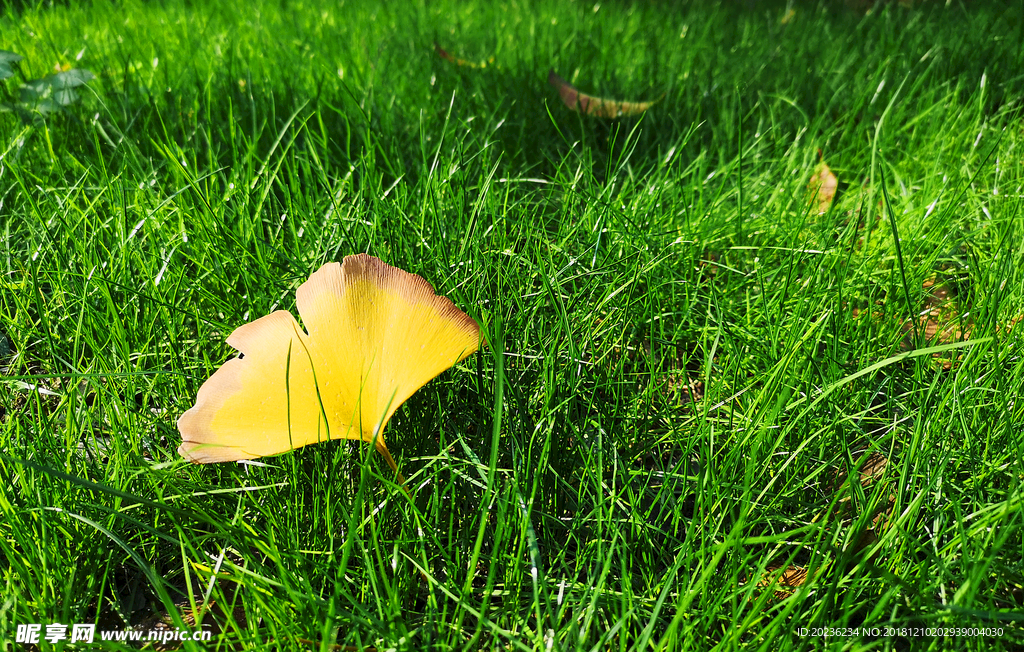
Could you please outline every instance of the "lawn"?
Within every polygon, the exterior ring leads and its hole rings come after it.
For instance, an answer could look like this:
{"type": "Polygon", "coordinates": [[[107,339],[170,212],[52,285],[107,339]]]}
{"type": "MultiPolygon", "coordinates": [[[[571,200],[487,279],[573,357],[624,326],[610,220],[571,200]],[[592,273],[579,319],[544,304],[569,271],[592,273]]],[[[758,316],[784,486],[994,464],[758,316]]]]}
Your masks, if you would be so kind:
{"type": "Polygon", "coordinates": [[[1024,10],[1019,2],[880,4],[870,10],[840,2],[381,2],[361,1],[153,2],[15,2],[0,8],[0,49],[23,56],[0,86],[0,561],[0,650],[135,649],[155,642],[100,641],[100,632],[210,632],[207,642],[165,640],[166,650],[442,650],[1021,649],[1024,644],[1024,322],[1024,10]],[[372,446],[341,439],[246,463],[192,464],[180,456],[177,419],[194,404],[200,385],[237,352],[224,342],[237,327],[280,309],[296,313],[296,289],[322,264],[363,252],[422,277],[477,321],[486,344],[411,396],[386,426],[387,445],[409,490],[372,446]],[[96,624],[93,645],[45,640],[53,624],[96,624]],[[49,74],[95,75],[68,95],[49,74]],[[551,70],[579,90],[575,101],[548,82],[551,70]],[[19,643],[31,623],[42,626],[39,644],[19,643]]]}

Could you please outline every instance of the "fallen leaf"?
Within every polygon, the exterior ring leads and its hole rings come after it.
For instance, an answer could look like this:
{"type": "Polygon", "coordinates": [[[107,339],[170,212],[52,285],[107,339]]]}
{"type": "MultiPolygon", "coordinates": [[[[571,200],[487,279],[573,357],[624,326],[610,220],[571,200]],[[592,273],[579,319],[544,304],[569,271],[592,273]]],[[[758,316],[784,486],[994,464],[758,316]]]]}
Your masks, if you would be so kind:
{"type": "Polygon", "coordinates": [[[439,44],[435,42],[434,45],[435,50],[440,57],[460,67],[467,67],[475,69],[481,69],[486,68],[489,64],[493,65],[494,61],[494,57],[491,57],[486,61],[482,63],[474,63],[454,56],[442,48],[439,44]]]}
{"type": "Polygon", "coordinates": [[[778,588],[774,593],[774,597],[779,600],[787,598],[808,581],[808,568],[791,565],[779,572],[782,567],[778,565],[768,566],[762,578],[757,583],[757,588],[768,589],[778,588]]]}
{"type": "MultiPolygon", "coordinates": [[[[882,477],[889,462],[888,458],[883,454],[877,451],[869,454],[862,464],[860,468],[859,477],[859,482],[862,488],[868,489],[874,482],[882,477]]],[[[834,474],[833,486],[837,491],[842,489],[846,484],[848,476],[844,470],[836,470],[834,474]]],[[[848,501],[848,497],[843,499],[848,501]]]]}
{"type": "MultiPolygon", "coordinates": [[[[247,622],[246,610],[239,599],[238,604],[225,606],[212,600],[204,606],[198,604],[195,612],[187,601],[178,602],[174,605],[180,612],[180,617],[185,626],[199,631],[210,632],[212,641],[230,631],[234,627],[244,627],[247,622]]],[[[169,613],[162,612],[149,615],[130,630],[142,634],[141,640],[152,640],[153,649],[159,652],[170,652],[184,647],[174,633],[180,631],[169,613]]]]}
{"type": "MultiPolygon", "coordinates": [[[[968,340],[971,336],[972,326],[969,318],[964,318],[965,312],[956,300],[956,294],[953,286],[933,276],[922,282],[922,288],[927,292],[921,307],[913,321],[905,320],[901,325],[901,331],[905,334],[900,347],[905,351],[914,349],[918,344],[914,341],[915,326],[926,342],[945,344],[968,340]]],[[[951,352],[932,354],[945,370],[951,369],[954,363],[951,352]]],[[[959,354],[957,359],[963,356],[959,354]]]]}
{"type": "MultiPolygon", "coordinates": [[[[884,529],[895,504],[895,494],[891,492],[886,498],[881,500],[871,511],[868,524],[857,535],[851,547],[853,552],[858,552],[878,540],[878,532],[884,529]]],[[[858,516],[852,500],[853,494],[846,470],[836,469],[833,473],[833,488],[839,499],[836,504],[834,512],[842,528],[853,526],[858,516]]],[[[859,466],[858,483],[866,495],[871,493],[873,486],[884,477],[889,461],[888,457],[876,451],[863,456],[854,465],[859,466]]]]}
{"type": "Polygon", "coordinates": [[[812,194],[812,201],[815,203],[818,214],[825,214],[830,207],[835,196],[838,185],[838,180],[824,161],[822,161],[808,183],[808,187],[812,194]]]}
{"type": "Polygon", "coordinates": [[[635,115],[645,112],[664,97],[664,94],[656,100],[647,102],[628,102],[596,97],[582,93],[551,69],[549,73],[548,82],[558,91],[561,98],[568,108],[586,115],[611,119],[635,115]]]}
{"type": "Polygon", "coordinates": [[[201,386],[194,406],[180,417],[177,424],[183,440],[178,453],[194,462],[205,463],[251,459],[281,453],[319,441],[343,438],[372,442],[397,474],[397,468],[384,443],[383,428],[399,406],[425,383],[478,349],[480,341],[478,324],[446,298],[435,294],[432,286],[422,278],[364,254],[345,257],[343,263],[326,263],[296,290],[297,307],[306,330],[301,328],[291,313],[282,309],[235,329],[226,342],[243,355],[228,361],[201,386]]]}
{"type": "MultiPolygon", "coordinates": [[[[915,340],[915,334],[921,335],[925,345],[934,344],[947,344],[966,341],[972,337],[974,324],[970,317],[971,309],[957,300],[955,286],[933,275],[925,280],[922,285],[925,295],[913,319],[905,318],[902,313],[888,317],[899,320],[899,329],[903,336],[900,345],[901,351],[911,351],[923,344],[915,340]]],[[[946,351],[932,354],[933,361],[946,370],[951,369],[964,354],[946,351]]],[[[881,322],[885,319],[883,311],[879,308],[872,310],[853,307],[852,316],[856,319],[867,316],[875,322],[881,322]]],[[[1010,320],[1004,325],[997,325],[997,332],[1008,334],[1020,317],[1010,320]]]]}
{"type": "Polygon", "coordinates": [[[1024,320],[1024,315],[1017,315],[1009,320],[1006,324],[1001,325],[997,326],[997,332],[1002,333],[1008,334],[1012,332],[1016,324],[1024,320]]]}

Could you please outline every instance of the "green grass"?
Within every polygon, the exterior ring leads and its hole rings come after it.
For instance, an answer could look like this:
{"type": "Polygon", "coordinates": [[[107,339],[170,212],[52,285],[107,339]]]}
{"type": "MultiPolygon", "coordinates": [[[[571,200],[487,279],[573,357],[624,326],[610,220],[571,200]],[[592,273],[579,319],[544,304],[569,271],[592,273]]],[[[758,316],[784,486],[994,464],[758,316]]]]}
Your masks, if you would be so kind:
{"type": "Polygon", "coordinates": [[[69,5],[23,3],[0,14],[0,44],[26,57],[4,94],[67,63],[97,73],[80,102],[42,122],[0,113],[0,329],[5,337],[0,388],[0,648],[11,651],[19,623],[94,623],[120,630],[164,613],[179,628],[193,605],[210,604],[221,633],[188,649],[530,650],[887,649],[1017,649],[1024,644],[1024,428],[1022,336],[1024,247],[1023,17],[1019,3],[894,5],[865,14],[834,3],[799,5],[787,24],[782,3],[319,3],[98,2],[69,5]],[[176,418],[193,404],[200,384],[233,353],[222,341],[236,327],[276,309],[294,310],[294,289],[320,265],[363,250],[422,276],[480,322],[489,346],[427,385],[400,409],[385,431],[390,449],[414,490],[407,498],[371,447],[336,441],[265,460],[266,466],[190,465],[177,456],[176,418]],[[545,80],[550,67],[588,93],[624,99],[666,98],[642,117],[607,122],[568,111],[545,80]],[[941,322],[970,332],[959,337],[933,335],[910,321],[939,283],[954,297],[941,322]],[[806,189],[820,159],[839,177],[840,195],[822,215],[806,189]],[[805,567],[811,580],[787,592],[757,586],[764,575],[789,566],[805,567]],[[886,628],[1001,627],[1001,635],[951,638],[886,628]],[[827,639],[799,632],[823,627],[878,628],[879,635],[827,639]],[[870,452],[888,461],[875,482],[841,482],[867,469],[870,452]],[[482,69],[455,66],[433,53],[433,41],[462,59],[490,63],[482,69]]]}

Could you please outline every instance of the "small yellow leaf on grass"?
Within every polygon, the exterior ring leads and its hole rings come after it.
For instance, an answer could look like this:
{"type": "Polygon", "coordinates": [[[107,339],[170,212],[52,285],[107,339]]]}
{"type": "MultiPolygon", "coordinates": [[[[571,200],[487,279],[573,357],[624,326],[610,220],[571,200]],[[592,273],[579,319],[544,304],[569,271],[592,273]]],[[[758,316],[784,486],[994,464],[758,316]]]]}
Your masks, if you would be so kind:
{"type": "Polygon", "coordinates": [[[439,44],[435,42],[434,45],[435,50],[439,56],[449,62],[461,67],[467,67],[475,69],[481,69],[485,68],[490,64],[494,64],[494,57],[489,58],[487,61],[480,63],[471,62],[454,56],[442,48],[439,44]]]}
{"type": "Polygon", "coordinates": [[[825,214],[830,207],[836,193],[838,185],[838,180],[825,162],[821,162],[814,174],[809,181],[808,187],[812,194],[812,200],[816,208],[818,214],[825,214]]]}
{"type": "Polygon", "coordinates": [[[611,119],[639,114],[645,112],[664,97],[664,95],[656,100],[647,102],[628,102],[596,97],[581,93],[573,86],[550,69],[548,81],[558,92],[565,105],[572,110],[591,116],[611,119]]]}
{"type": "Polygon", "coordinates": [[[178,453],[193,461],[203,463],[249,459],[281,453],[314,442],[343,438],[373,442],[395,472],[397,468],[385,445],[382,430],[397,408],[425,383],[479,348],[479,325],[445,297],[436,295],[428,281],[362,253],[322,267],[297,289],[297,308],[308,333],[302,330],[290,312],[281,310],[237,328],[226,341],[243,355],[224,363],[200,388],[195,405],[177,420],[183,441],[178,453]]]}

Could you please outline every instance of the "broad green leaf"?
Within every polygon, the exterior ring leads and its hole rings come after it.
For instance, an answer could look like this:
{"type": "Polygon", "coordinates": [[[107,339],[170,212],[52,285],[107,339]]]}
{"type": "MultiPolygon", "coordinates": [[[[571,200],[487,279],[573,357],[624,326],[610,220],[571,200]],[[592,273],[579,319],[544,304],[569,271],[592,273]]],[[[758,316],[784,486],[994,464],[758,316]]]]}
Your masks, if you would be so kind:
{"type": "Polygon", "coordinates": [[[14,72],[11,64],[21,61],[23,57],[13,52],[0,50],[0,80],[2,80],[13,76],[14,72]]]}

